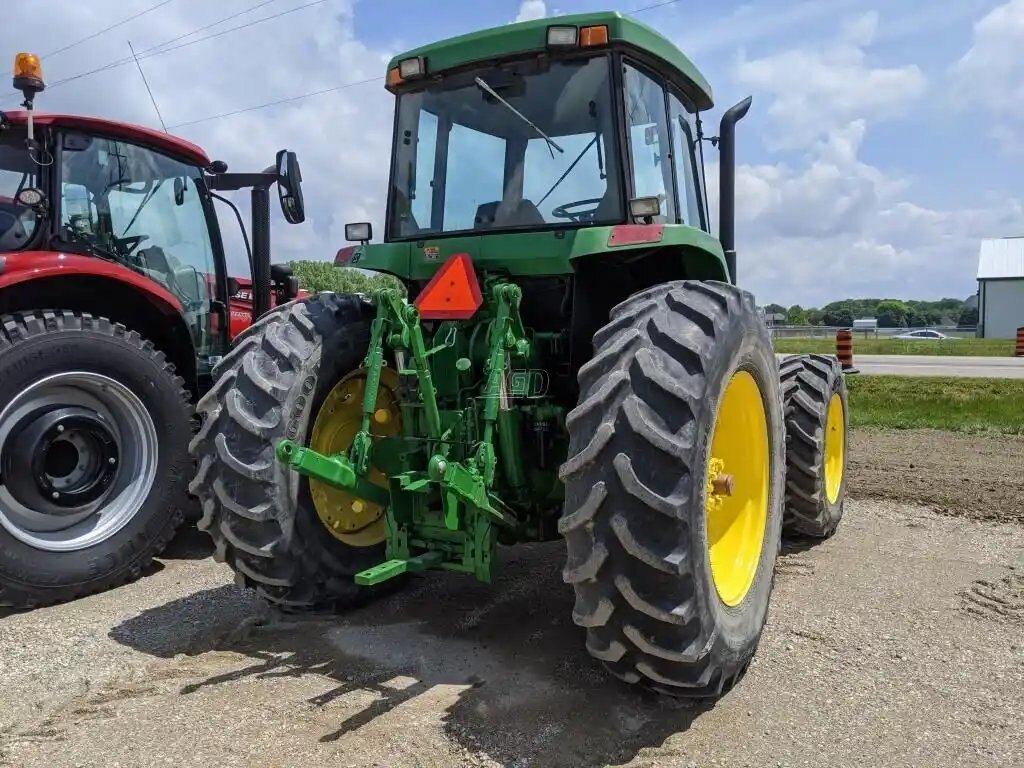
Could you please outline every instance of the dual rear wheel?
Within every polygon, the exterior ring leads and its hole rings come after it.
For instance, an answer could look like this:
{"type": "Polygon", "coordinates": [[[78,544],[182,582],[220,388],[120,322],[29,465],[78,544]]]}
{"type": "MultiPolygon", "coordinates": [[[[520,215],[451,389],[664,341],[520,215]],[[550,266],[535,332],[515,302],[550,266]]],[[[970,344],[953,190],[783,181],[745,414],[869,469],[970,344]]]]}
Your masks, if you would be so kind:
{"type": "Polygon", "coordinates": [[[814,537],[833,533],[842,512],[842,472],[845,459],[846,393],[839,369],[826,358],[802,357],[786,360],[781,377],[768,334],[750,294],[724,283],[683,281],[656,287],[635,295],[612,310],[610,322],[595,337],[594,357],[579,371],[580,402],[567,418],[570,435],[569,458],[561,469],[567,499],[560,525],[569,552],[563,577],[575,590],[574,622],[586,629],[588,651],[621,679],[677,696],[717,696],[737,682],[753,656],[766,621],[782,527],[814,537]]]}

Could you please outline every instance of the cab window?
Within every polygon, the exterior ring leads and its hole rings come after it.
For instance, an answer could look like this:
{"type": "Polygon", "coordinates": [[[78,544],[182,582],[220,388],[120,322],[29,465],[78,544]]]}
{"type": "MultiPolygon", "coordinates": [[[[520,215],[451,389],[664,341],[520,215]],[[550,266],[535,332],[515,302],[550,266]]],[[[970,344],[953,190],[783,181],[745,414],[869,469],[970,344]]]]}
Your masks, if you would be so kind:
{"type": "Polygon", "coordinates": [[[661,84],[628,62],[623,66],[626,121],[631,156],[634,197],[657,197],[661,202],[661,214],[654,219],[655,223],[668,223],[676,220],[676,206],[673,192],[671,150],[664,89],[661,84]]]}
{"type": "Polygon", "coordinates": [[[107,138],[68,133],[63,140],[60,236],[102,258],[113,260],[141,273],[168,289],[180,300],[200,352],[209,348],[212,342],[208,326],[211,298],[216,288],[216,269],[204,201],[202,173],[199,169],[142,146],[107,138]]]}

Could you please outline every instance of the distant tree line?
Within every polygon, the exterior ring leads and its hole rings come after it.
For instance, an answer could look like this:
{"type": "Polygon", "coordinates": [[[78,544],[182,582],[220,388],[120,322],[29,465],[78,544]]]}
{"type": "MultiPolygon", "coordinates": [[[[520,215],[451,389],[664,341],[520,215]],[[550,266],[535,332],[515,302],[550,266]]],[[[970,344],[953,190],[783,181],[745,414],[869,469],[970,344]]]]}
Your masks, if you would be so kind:
{"type": "MultiPolygon", "coordinates": [[[[892,299],[846,299],[830,303],[820,308],[805,308],[799,305],[787,307],[774,303],[764,306],[765,312],[785,316],[788,325],[852,326],[854,319],[875,317],[880,327],[889,328],[943,326],[975,326],[979,320],[976,308],[966,306],[962,299],[944,298],[937,301],[907,301],[892,299]]],[[[349,267],[337,267],[332,262],[312,261],[292,261],[290,265],[302,288],[311,292],[328,291],[339,293],[369,293],[375,289],[390,286],[402,289],[401,283],[390,275],[376,274],[349,267]]]]}
{"type": "Polygon", "coordinates": [[[944,298],[937,301],[907,301],[892,299],[846,299],[830,303],[820,308],[804,308],[799,305],[794,305],[788,308],[776,303],[765,305],[765,312],[785,315],[787,325],[852,326],[854,319],[875,318],[879,326],[889,328],[942,326],[975,326],[979,320],[977,308],[967,306],[962,299],[944,298]]]}
{"type": "Polygon", "coordinates": [[[290,265],[294,276],[298,278],[300,288],[311,292],[368,293],[376,289],[387,287],[395,287],[404,291],[402,284],[395,278],[389,275],[370,273],[355,268],[335,266],[332,262],[312,261],[291,261],[290,265]]]}

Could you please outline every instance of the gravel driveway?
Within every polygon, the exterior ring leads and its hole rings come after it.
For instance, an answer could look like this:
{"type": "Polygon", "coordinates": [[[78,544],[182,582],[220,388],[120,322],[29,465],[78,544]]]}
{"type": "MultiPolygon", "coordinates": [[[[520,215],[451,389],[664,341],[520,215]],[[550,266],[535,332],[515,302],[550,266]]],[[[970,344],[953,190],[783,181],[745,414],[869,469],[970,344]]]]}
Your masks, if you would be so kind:
{"type": "Polygon", "coordinates": [[[0,765],[21,768],[173,766],[388,766],[786,766],[1024,766],[1024,526],[1020,515],[1000,514],[1001,522],[944,514],[894,501],[852,499],[837,536],[817,547],[789,546],[779,560],[770,622],[749,674],[712,708],[695,708],[627,690],[603,674],[584,652],[581,631],[571,623],[572,596],[558,577],[564,550],[558,543],[504,551],[496,588],[489,589],[457,574],[433,573],[392,598],[344,617],[296,618],[271,615],[250,595],[232,586],[228,569],[209,560],[205,538],[186,531],[154,572],[135,584],[70,604],[0,617],[0,765]]]}

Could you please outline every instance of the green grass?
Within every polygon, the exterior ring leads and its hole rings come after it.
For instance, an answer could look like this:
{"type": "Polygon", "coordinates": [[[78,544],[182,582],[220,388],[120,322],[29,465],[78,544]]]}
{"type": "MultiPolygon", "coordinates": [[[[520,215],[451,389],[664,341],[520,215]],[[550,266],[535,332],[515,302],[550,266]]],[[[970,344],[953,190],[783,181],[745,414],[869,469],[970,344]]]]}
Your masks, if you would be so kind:
{"type": "Polygon", "coordinates": [[[957,432],[1024,435],[1024,379],[995,379],[879,376],[847,375],[850,398],[851,425],[905,429],[928,428],[957,432]]]}
{"type": "MultiPolygon", "coordinates": [[[[1015,340],[970,338],[933,341],[911,341],[905,340],[864,338],[855,336],[853,344],[854,357],[858,354],[901,355],[970,356],[1013,356],[1015,340]]],[[[802,337],[800,338],[781,338],[774,341],[775,350],[780,353],[812,353],[835,354],[835,338],[822,338],[802,337]]]]}

